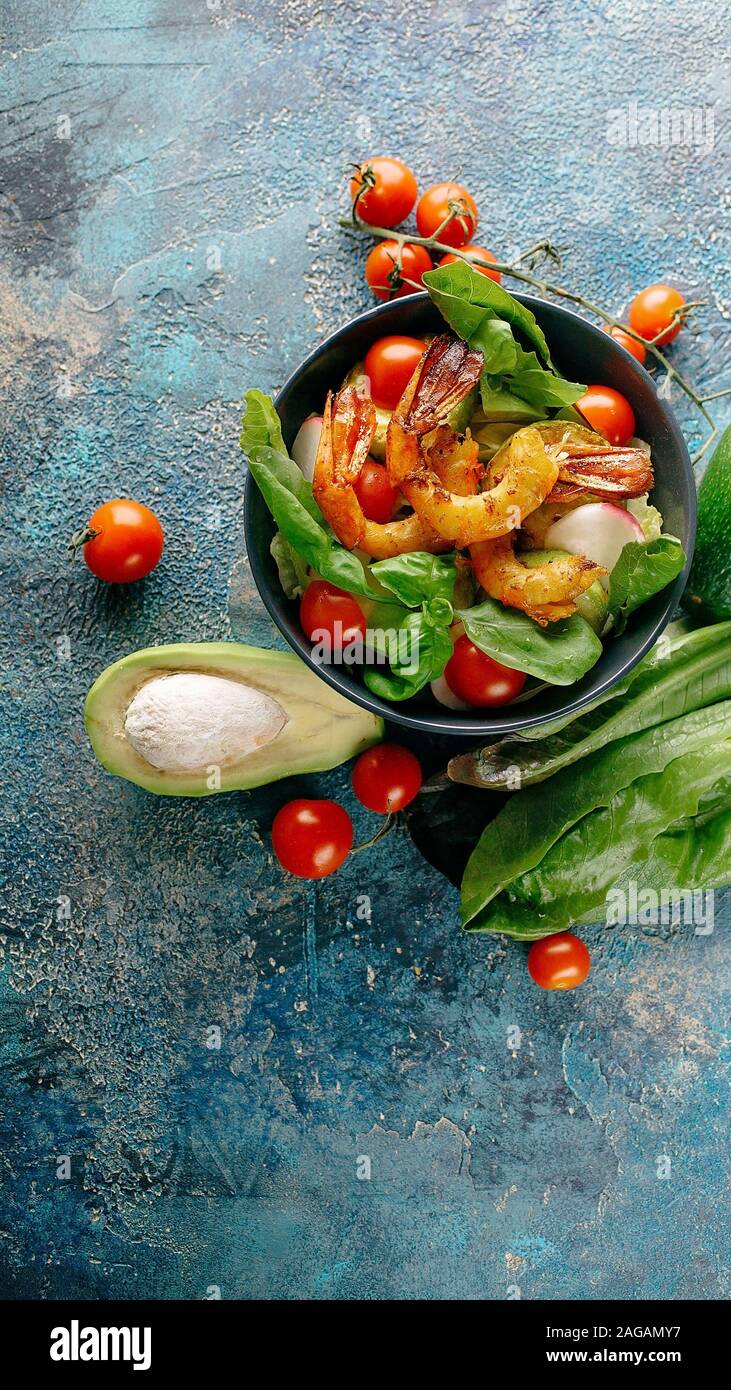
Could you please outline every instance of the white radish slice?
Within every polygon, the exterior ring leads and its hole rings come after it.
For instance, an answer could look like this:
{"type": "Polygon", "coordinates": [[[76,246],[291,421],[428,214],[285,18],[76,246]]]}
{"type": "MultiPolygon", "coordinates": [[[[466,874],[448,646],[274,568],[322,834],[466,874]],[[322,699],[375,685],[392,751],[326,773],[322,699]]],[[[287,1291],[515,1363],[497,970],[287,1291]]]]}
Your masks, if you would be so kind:
{"type": "MultiPolygon", "coordinates": [[[[612,572],[626,543],[645,540],[645,536],[639,521],[625,509],[612,503],[601,502],[585,504],[564,515],[547,530],[544,541],[544,547],[562,549],[576,555],[582,555],[612,572]]],[[[608,588],[608,581],[605,576],[602,580],[604,587],[608,588]]]]}
{"type": "Polygon", "coordinates": [[[313,415],[304,421],[298,432],[293,444],[291,454],[294,461],[300,469],[307,481],[312,483],[317,452],[319,445],[323,421],[322,417],[313,415]]]}
{"type": "Polygon", "coordinates": [[[432,682],[430,686],[432,692],[437,702],[450,709],[455,710],[467,710],[471,708],[468,704],[455,695],[449,686],[443,674],[432,682]]]}

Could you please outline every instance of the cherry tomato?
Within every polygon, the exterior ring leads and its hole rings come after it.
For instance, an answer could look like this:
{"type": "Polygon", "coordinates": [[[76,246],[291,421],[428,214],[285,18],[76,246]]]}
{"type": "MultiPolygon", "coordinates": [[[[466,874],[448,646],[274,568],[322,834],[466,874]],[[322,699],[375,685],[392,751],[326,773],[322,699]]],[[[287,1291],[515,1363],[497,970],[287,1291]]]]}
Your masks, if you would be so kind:
{"type": "Polygon", "coordinates": [[[431,237],[439,230],[438,240],[450,246],[461,248],[471,241],[478,223],[478,211],[474,199],[466,189],[455,183],[440,183],[429,188],[422,194],[417,205],[416,218],[419,234],[424,237],[431,237]]]}
{"type": "Polygon", "coordinates": [[[422,275],[433,268],[433,262],[427,250],[419,245],[404,244],[399,256],[399,243],[390,240],[378,243],[368,255],[365,267],[366,282],[378,298],[385,300],[414,293],[423,288],[422,275]]]}
{"type": "Polygon", "coordinates": [[[625,397],[613,388],[600,385],[590,385],[585,395],[575,403],[575,407],[584,417],[592,428],[602,435],[614,446],[624,446],[635,435],[635,417],[631,406],[625,397]]]}
{"type": "MultiPolygon", "coordinates": [[[[470,261],[474,258],[485,261],[495,262],[497,258],[487,248],[470,245],[467,249],[470,261]]],[[[499,284],[501,280],[501,273],[495,270],[491,270],[484,266],[477,264],[473,267],[478,271],[499,284]]],[[[451,253],[446,253],[438,263],[442,266],[457,262],[460,258],[451,253]]]]}
{"type": "Polygon", "coordinates": [[[353,827],[349,814],[340,806],[331,800],[295,799],[282,807],[275,816],[272,827],[272,842],[275,855],[282,867],[299,878],[320,879],[330,874],[340,867],[349,854],[353,841],[353,827]]]}
{"type": "Polygon", "coordinates": [[[162,527],[154,513],[141,503],[128,499],[115,499],[105,503],[94,512],[86,528],[70,541],[72,551],[82,543],[85,562],[94,576],[111,583],[128,583],[146,577],[159,562],[163,549],[164,539],[162,527]],[[93,537],[84,543],[86,533],[96,533],[93,537]]]}
{"type": "Polygon", "coordinates": [[[644,338],[649,341],[655,339],[658,345],[668,343],[676,338],[682,326],[680,322],[671,327],[673,314],[685,304],[685,298],[678,290],[660,283],[649,287],[638,294],[631,303],[629,311],[629,319],[631,327],[644,338]]]}
{"type": "Polygon", "coordinates": [[[395,409],[426,348],[424,340],[406,336],[387,336],[373,343],[365,357],[365,373],[370,381],[371,396],[375,404],[387,410],[395,409]]]}
{"type": "Polygon", "coordinates": [[[392,517],[400,497],[399,491],[391,485],[386,468],[375,460],[369,458],[365,462],[355,483],[354,489],[362,510],[367,519],[382,524],[388,523],[392,517]]]}
{"type": "Polygon", "coordinates": [[[464,633],[456,641],[453,653],[445,668],[444,676],[451,692],[468,704],[475,707],[497,707],[512,701],[522,690],[526,680],[525,674],[502,665],[480,650],[464,633]]]}
{"type": "Polygon", "coordinates": [[[582,940],[567,932],[549,936],[535,942],[530,948],[527,959],[529,973],[536,984],[547,990],[565,990],[572,989],[583,983],[589,975],[591,964],[590,953],[582,940]]]}
{"type": "Polygon", "coordinates": [[[421,765],[415,755],[401,745],[383,743],[361,754],[353,767],[352,780],[353,791],[360,802],[370,810],[382,814],[399,811],[412,802],[420,790],[423,780],[421,765]]]}
{"type": "Polygon", "coordinates": [[[609,333],[616,341],[640,362],[640,364],[644,364],[646,357],[646,350],[645,346],[620,328],[615,326],[613,327],[606,326],[605,331],[609,333]]]}
{"type": "Polygon", "coordinates": [[[413,173],[401,160],[389,157],[378,157],[362,163],[350,183],[350,191],[355,213],[362,221],[370,225],[391,228],[403,221],[410,213],[416,201],[417,193],[417,184],[413,173]]]}
{"type": "Polygon", "coordinates": [[[359,638],[364,638],[366,633],[366,619],[356,600],[347,592],[323,580],[315,580],[308,585],[300,601],[300,621],[302,629],[309,640],[318,640],[322,634],[326,634],[334,651],[341,651],[359,638]]]}

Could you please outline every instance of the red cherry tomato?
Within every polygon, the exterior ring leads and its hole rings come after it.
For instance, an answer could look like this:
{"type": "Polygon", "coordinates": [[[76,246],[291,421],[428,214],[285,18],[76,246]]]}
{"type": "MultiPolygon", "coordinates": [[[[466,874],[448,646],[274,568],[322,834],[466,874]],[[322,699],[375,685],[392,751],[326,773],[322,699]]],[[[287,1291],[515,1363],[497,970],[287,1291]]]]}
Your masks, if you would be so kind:
{"type": "Polygon", "coordinates": [[[431,256],[425,248],[407,243],[400,249],[397,241],[382,241],[373,248],[366,259],[365,272],[366,282],[378,298],[385,300],[414,293],[423,288],[422,275],[433,268],[431,256]]]}
{"type": "Polygon", "coordinates": [[[529,973],[536,984],[547,990],[565,990],[572,989],[583,983],[589,975],[591,964],[590,953],[582,940],[567,932],[549,936],[535,942],[530,948],[527,959],[529,973]]]}
{"type": "Polygon", "coordinates": [[[592,428],[602,435],[614,446],[624,446],[635,435],[635,417],[631,406],[625,397],[613,388],[600,385],[590,385],[585,395],[575,403],[575,407],[584,417],[592,428]]]}
{"type": "Polygon", "coordinates": [[[97,532],[96,536],[83,544],[84,559],[89,569],[96,577],[111,583],[129,583],[145,577],[155,568],[161,557],[164,541],[163,530],[156,516],[144,505],[129,499],[113,499],[96,509],[82,535],[71,542],[72,547],[79,544],[86,532],[97,532]]]}
{"type": "Polygon", "coordinates": [[[478,211],[474,198],[466,189],[455,183],[440,183],[429,188],[422,194],[417,205],[416,218],[419,235],[429,238],[439,232],[438,241],[460,249],[471,241],[478,223],[478,211]]]}
{"type": "Polygon", "coordinates": [[[526,680],[525,674],[502,665],[480,650],[464,633],[456,641],[453,653],[445,668],[444,677],[452,693],[469,705],[477,707],[497,707],[512,701],[522,690],[526,680]]]}
{"type": "Polygon", "coordinates": [[[631,303],[629,311],[629,319],[631,327],[644,338],[649,341],[654,340],[660,345],[668,343],[676,338],[682,326],[680,322],[671,327],[673,314],[685,304],[685,298],[679,291],[662,283],[658,283],[640,292],[631,303]]]}
{"type": "Polygon", "coordinates": [[[364,638],[366,633],[366,619],[360,607],[352,595],[323,580],[315,580],[308,585],[300,601],[300,621],[302,629],[309,640],[320,640],[323,633],[327,636],[335,653],[341,651],[359,638],[364,638]]]}
{"type": "Polygon", "coordinates": [[[646,357],[646,350],[645,346],[620,328],[615,326],[611,328],[607,326],[605,329],[613,338],[642,364],[644,364],[646,357]]]}
{"type": "Polygon", "coordinates": [[[412,171],[399,159],[388,157],[378,157],[362,162],[350,183],[350,192],[356,216],[369,225],[391,228],[403,221],[410,213],[416,201],[417,193],[417,183],[412,171]]]}
{"type": "Polygon", "coordinates": [[[361,754],[353,767],[352,780],[353,791],[360,802],[370,810],[382,814],[399,811],[413,801],[420,789],[423,781],[422,769],[418,760],[408,749],[396,744],[383,743],[361,754]]]}
{"type": "Polygon", "coordinates": [[[388,523],[392,518],[400,497],[399,491],[391,485],[386,468],[373,459],[367,459],[354,485],[354,489],[362,510],[367,519],[382,524],[388,523]]]}
{"type": "Polygon", "coordinates": [[[299,878],[320,879],[330,874],[340,867],[349,854],[353,841],[353,826],[349,815],[341,806],[330,800],[297,799],[288,803],[277,812],[272,827],[272,842],[275,855],[282,867],[299,878]]]}
{"type": "Polygon", "coordinates": [[[388,336],[375,341],[366,354],[364,370],[370,381],[371,396],[375,404],[387,410],[395,409],[426,348],[426,343],[419,339],[406,336],[388,336]]]}
{"type": "MultiPolygon", "coordinates": [[[[497,258],[487,248],[471,245],[466,248],[470,261],[477,260],[495,262],[497,258]]],[[[498,271],[489,269],[483,265],[475,264],[474,268],[478,271],[499,284],[502,276],[498,271]]],[[[460,258],[452,253],[446,253],[440,260],[439,265],[442,266],[457,262],[460,258]]]]}

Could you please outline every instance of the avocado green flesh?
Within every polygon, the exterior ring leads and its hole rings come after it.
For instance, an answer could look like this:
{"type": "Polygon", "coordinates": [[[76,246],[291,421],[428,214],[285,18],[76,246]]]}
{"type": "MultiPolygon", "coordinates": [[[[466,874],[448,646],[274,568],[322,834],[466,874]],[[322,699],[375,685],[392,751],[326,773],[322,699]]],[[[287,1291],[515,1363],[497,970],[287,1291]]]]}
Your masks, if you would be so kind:
{"type": "Polygon", "coordinates": [[[107,770],[157,794],[172,796],[205,796],[221,791],[246,790],[297,774],[328,770],[349,759],[383,738],[383,721],[333,691],[293,653],[268,651],[238,643],[197,643],[167,645],[140,650],[114,663],[99,676],[86,697],[83,719],[97,758],[107,770]],[[218,785],[208,786],[209,768],[186,772],[158,770],[137,752],[125,734],[125,717],[131,701],[147,680],[181,671],[217,675],[258,689],[280,703],[288,720],[274,739],[263,747],[218,771],[218,785]]]}
{"type": "Polygon", "coordinates": [[[731,424],[725,430],[712,456],[699,486],[697,536],[693,562],[687,587],[683,599],[683,605],[690,612],[711,621],[722,621],[731,618],[731,424]]]}
{"type": "MultiPolygon", "coordinates": [[[[608,616],[608,597],[600,581],[596,580],[588,589],[574,600],[577,611],[599,636],[602,632],[608,616]]],[[[533,568],[567,556],[570,553],[559,549],[540,550],[521,552],[519,558],[526,567],[533,568]]]]}

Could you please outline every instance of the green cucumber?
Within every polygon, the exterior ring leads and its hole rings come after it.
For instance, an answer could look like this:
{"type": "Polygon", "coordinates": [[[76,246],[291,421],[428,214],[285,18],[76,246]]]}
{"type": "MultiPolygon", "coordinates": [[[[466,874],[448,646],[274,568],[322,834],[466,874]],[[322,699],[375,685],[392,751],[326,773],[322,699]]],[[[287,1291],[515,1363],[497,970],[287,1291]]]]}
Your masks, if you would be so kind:
{"type": "Polygon", "coordinates": [[[698,528],[694,558],[688,583],[682,603],[690,613],[696,614],[706,621],[720,621],[731,619],[731,424],[724,432],[714,452],[701,482],[698,495],[698,528]]]}

